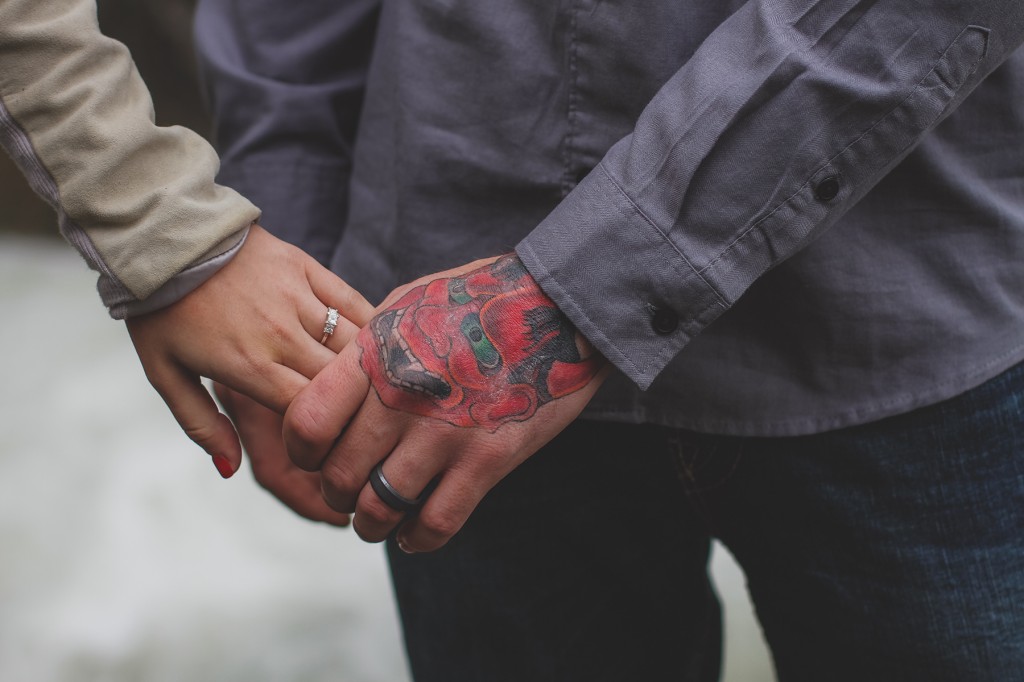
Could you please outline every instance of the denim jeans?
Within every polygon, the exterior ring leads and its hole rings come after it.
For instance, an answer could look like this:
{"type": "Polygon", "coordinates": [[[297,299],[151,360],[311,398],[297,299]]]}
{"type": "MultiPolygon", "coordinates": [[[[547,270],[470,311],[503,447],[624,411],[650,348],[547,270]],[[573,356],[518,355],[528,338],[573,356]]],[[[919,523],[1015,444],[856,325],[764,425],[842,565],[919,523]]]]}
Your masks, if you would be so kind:
{"type": "Polygon", "coordinates": [[[406,556],[389,543],[389,555],[412,669],[417,682],[709,681],[718,679],[721,644],[720,609],[706,571],[710,539],[717,536],[740,561],[781,682],[1024,681],[1024,368],[1023,364],[952,400],[871,424],[798,438],[743,438],[716,436],[651,426],[578,422],[511,474],[488,495],[462,531],[438,553],[406,556]]]}

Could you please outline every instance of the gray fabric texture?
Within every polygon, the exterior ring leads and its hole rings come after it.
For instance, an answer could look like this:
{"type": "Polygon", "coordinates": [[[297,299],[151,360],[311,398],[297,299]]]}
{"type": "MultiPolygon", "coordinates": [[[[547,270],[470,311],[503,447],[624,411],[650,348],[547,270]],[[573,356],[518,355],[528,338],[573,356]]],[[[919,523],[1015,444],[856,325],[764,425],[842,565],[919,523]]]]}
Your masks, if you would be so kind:
{"type": "Polygon", "coordinates": [[[197,34],[223,157],[222,179],[263,207],[265,226],[313,252],[373,301],[417,277],[515,248],[544,289],[618,369],[584,415],[742,435],[797,435],[875,420],[954,396],[1024,359],[1024,56],[1024,5],[1015,0],[917,2],[910,0],[602,1],[593,0],[355,1],[349,3],[203,0],[197,16],[197,34]]]}

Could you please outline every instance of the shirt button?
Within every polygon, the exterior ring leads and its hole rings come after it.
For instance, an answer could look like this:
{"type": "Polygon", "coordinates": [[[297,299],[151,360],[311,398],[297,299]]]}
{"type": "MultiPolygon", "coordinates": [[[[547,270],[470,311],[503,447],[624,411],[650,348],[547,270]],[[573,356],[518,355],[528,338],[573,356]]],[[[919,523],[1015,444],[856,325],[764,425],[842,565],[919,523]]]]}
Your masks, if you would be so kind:
{"type": "Polygon", "coordinates": [[[829,202],[836,198],[840,190],[840,184],[838,176],[833,175],[825,178],[814,187],[814,194],[818,200],[824,202],[829,202]]]}
{"type": "Polygon", "coordinates": [[[678,328],[679,322],[678,315],[672,310],[665,308],[655,308],[651,322],[654,330],[658,335],[667,335],[672,333],[678,328]]]}

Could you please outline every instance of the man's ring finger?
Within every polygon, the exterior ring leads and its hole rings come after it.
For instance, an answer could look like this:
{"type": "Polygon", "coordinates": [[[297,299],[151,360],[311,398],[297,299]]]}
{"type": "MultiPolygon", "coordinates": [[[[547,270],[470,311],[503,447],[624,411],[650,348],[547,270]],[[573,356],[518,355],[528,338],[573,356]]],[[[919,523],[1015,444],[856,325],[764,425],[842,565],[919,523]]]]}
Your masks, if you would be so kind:
{"type": "Polygon", "coordinates": [[[383,473],[383,460],[373,470],[369,479],[372,489],[385,504],[395,510],[403,513],[407,513],[416,509],[420,506],[425,495],[415,499],[407,498],[400,493],[388,482],[383,473]]]}

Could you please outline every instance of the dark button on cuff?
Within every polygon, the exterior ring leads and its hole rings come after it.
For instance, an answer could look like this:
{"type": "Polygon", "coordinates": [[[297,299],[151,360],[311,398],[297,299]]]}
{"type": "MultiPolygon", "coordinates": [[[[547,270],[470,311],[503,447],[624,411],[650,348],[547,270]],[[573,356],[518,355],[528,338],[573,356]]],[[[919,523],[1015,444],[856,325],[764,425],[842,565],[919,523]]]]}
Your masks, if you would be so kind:
{"type": "Polygon", "coordinates": [[[654,308],[651,324],[655,332],[660,335],[667,335],[672,333],[679,327],[679,316],[673,311],[666,308],[654,308]]]}
{"type": "Polygon", "coordinates": [[[833,175],[825,178],[814,187],[814,194],[818,200],[824,202],[829,202],[836,198],[840,190],[840,184],[838,176],[833,175]]]}

